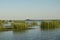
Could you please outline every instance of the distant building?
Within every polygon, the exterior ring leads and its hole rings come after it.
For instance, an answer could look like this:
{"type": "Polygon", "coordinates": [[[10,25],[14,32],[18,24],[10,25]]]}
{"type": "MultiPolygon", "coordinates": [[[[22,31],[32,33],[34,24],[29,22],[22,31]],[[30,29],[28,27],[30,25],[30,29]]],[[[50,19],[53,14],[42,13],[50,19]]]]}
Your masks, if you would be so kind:
{"type": "Polygon", "coordinates": [[[26,19],[26,21],[30,21],[30,19],[26,19]]]}

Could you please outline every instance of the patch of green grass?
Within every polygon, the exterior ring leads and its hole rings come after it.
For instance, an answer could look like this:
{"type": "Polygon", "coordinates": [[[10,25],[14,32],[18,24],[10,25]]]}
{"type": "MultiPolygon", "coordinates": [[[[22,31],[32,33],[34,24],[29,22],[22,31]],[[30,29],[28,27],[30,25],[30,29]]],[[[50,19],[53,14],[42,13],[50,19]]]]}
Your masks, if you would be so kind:
{"type": "Polygon", "coordinates": [[[14,28],[14,29],[19,30],[23,30],[28,28],[30,26],[26,23],[14,23],[12,24],[14,28]]]}
{"type": "Polygon", "coordinates": [[[53,29],[59,27],[58,25],[60,25],[59,21],[54,20],[52,21],[48,21],[50,22],[44,21],[41,23],[41,28],[46,29],[53,29]]]}
{"type": "Polygon", "coordinates": [[[32,22],[31,25],[34,26],[38,25],[37,22],[32,22]]]}

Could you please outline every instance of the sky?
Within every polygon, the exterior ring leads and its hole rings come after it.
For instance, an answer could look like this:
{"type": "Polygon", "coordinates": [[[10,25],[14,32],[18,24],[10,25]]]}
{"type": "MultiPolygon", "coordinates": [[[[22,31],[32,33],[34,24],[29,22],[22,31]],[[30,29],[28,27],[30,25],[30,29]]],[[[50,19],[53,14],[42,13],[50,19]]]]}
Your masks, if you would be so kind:
{"type": "Polygon", "coordinates": [[[38,20],[43,19],[60,19],[60,0],[0,0],[0,19],[9,20],[19,20],[32,19],[40,19],[38,20]]]}

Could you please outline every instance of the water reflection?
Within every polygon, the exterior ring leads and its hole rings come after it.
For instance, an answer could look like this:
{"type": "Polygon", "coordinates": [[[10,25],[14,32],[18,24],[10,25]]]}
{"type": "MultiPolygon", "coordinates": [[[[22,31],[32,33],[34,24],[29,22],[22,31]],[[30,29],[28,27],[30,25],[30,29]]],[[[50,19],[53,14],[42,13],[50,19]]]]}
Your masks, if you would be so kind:
{"type": "Polygon", "coordinates": [[[58,29],[56,28],[41,28],[40,26],[41,30],[46,31],[48,31],[58,29]]]}
{"type": "Polygon", "coordinates": [[[15,34],[19,34],[27,32],[27,30],[14,30],[13,33],[15,34]]]}

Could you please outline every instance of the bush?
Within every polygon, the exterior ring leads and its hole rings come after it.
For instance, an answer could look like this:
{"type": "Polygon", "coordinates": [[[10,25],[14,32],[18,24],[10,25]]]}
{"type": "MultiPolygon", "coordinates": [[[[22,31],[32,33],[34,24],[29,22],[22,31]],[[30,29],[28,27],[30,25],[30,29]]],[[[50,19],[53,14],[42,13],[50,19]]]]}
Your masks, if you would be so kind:
{"type": "Polygon", "coordinates": [[[32,22],[31,25],[35,26],[38,25],[36,22],[32,22]]]}
{"type": "Polygon", "coordinates": [[[26,23],[13,23],[14,29],[19,30],[23,30],[28,28],[30,26],[26,23]]]}
{"type": "Polygon", "coordinates": [[[50,22],[43,21],[41,24],[41,28],[46,29],[51,29],[59,27],[57,26],[60,25],[58,21],[48,21],[50,22]]]}

